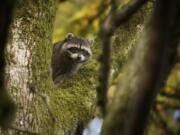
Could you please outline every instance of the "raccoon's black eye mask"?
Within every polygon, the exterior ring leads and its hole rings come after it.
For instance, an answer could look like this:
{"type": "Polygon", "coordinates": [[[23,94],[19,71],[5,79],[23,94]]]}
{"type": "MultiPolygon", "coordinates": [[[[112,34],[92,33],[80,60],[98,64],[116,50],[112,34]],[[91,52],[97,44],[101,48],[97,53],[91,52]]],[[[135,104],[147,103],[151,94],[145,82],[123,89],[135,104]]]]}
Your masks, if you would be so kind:
{"type": "Polygon", "coordinates": [[[72,47],[68,49],[69,51],[73,53],[77,53],[78,51],[79,50],[75,47],[72,47]]]}
{"type": "Polygon", "coordinates": [[[86,50],[82,49],[82,54],[85,56],[89,57],[90,55],[86,50]]]}
{"type": "Polygon", "coordinates": [[[75,47],[72,47],[67,50],[71,52],[71,53],[75,53],[82,52],[83,55],[89,57],[91,55],[84,49],[79,49],[75,47]]]}

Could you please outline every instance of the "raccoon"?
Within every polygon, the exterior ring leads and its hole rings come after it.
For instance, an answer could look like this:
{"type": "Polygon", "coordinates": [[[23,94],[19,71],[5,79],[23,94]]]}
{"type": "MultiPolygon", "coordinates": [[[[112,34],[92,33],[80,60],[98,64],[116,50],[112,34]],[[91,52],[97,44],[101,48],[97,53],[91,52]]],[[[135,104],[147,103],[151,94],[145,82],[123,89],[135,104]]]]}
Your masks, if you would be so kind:
{"type": "Polygon", "coordinates": [[[55,85],[60,86],[67,77],[72,74],[77,72],[81,64],[89,60],[92,56],[91,47],[93,43],[94,42],[80,37],[75,36],[71,33],[68,33],[65,38],[65,39],[54,44],[52,54],[51,64],[52,78],[55,85]]]}

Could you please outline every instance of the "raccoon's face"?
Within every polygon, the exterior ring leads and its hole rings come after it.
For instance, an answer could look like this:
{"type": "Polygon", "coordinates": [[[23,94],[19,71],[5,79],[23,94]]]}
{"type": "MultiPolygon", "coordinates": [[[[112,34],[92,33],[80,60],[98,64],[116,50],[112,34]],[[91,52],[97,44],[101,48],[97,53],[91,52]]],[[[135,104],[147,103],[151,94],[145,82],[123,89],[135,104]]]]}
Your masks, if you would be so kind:
{"type": "Polygon", "coordinates": [[[84,62],[88,60],[89,60],[89,59],[91,56],[92,55],[91,52],[90,48],[86,47],[82,47],[82,45],[68,45],[68,46],[67,50],[66,50],[69,55],[70,58],[75,61],[79,63],[84,62]]]}
{"type": "Polygon", "coordinates": [[[90,41],[83,39],[75,37],[73,37],[72,35],[69,37],[67,37],[67,41],[65,46],[64,44],[64,50],[70,59],[74,61],[74,62],[81,63],[86,61],[89,60],[92,55],[91,48],[90,48],[92,44],[90,41]]]}

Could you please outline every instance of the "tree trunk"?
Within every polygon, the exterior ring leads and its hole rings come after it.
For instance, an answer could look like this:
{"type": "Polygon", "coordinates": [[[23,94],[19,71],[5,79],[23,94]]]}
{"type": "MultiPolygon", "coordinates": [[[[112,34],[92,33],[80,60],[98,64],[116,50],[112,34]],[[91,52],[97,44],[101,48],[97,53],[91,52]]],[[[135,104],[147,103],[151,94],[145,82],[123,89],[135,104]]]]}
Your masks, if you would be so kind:
{"type": "Polygon", "coordinates": [[[6,70],[7,76],[7,86],[12,97],[18,106],[15,123],[6,131],[1,131],[1,135],[15,135],[20,133],[18,132],[23,132],[26,134],[24,129],[37,133],[48,134],[52,133],[53,129],[57,135],[70,135],[80,131],[82,133],[82,125],[86,124],[92,116],[94,111],[95,95],[95,74],[97,74],[96,62],[83,66],[77,74],[73,76],[66,82],[65,82],[61,88],[56,88],[53,83],[49,71],[51,56],[52,43],[51,39],[56,7],[56,0],[42,0],[24,1],[18,0],[17,7],[15,14],[15,19],[11,27],[9,43],[7,50],[7,61],[8,65],[6,70]],[[31,83],[35,87],[37,91],[46,95],[48,103],[45,103],[41,97],[34,93],[29,92],[31,83]],[[53,125],[55,123],[55,131],[53,125]],[[53,117],[55,117],[55,121],[54,121],[53,117]]]}

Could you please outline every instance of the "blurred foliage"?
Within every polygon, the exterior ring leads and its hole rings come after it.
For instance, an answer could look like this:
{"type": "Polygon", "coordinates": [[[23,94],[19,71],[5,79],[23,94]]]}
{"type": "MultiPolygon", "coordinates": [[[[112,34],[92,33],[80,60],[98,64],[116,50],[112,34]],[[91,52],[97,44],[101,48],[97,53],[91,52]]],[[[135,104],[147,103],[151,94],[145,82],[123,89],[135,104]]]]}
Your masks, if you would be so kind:
{"type": "Polygon", "coordinates": [[[99,29],[100,25],[100,23],[109,10],[109,4],[110,0],[98,0],[100,1],[94,0],[79,0],[81,1],[74,0],[70,0],[59,4],[57,9],[54,31],[53,42],[55,42],[62,38],[69,32],[83,36],[93,37],[93,35],[97,33],[99,29]]]}

